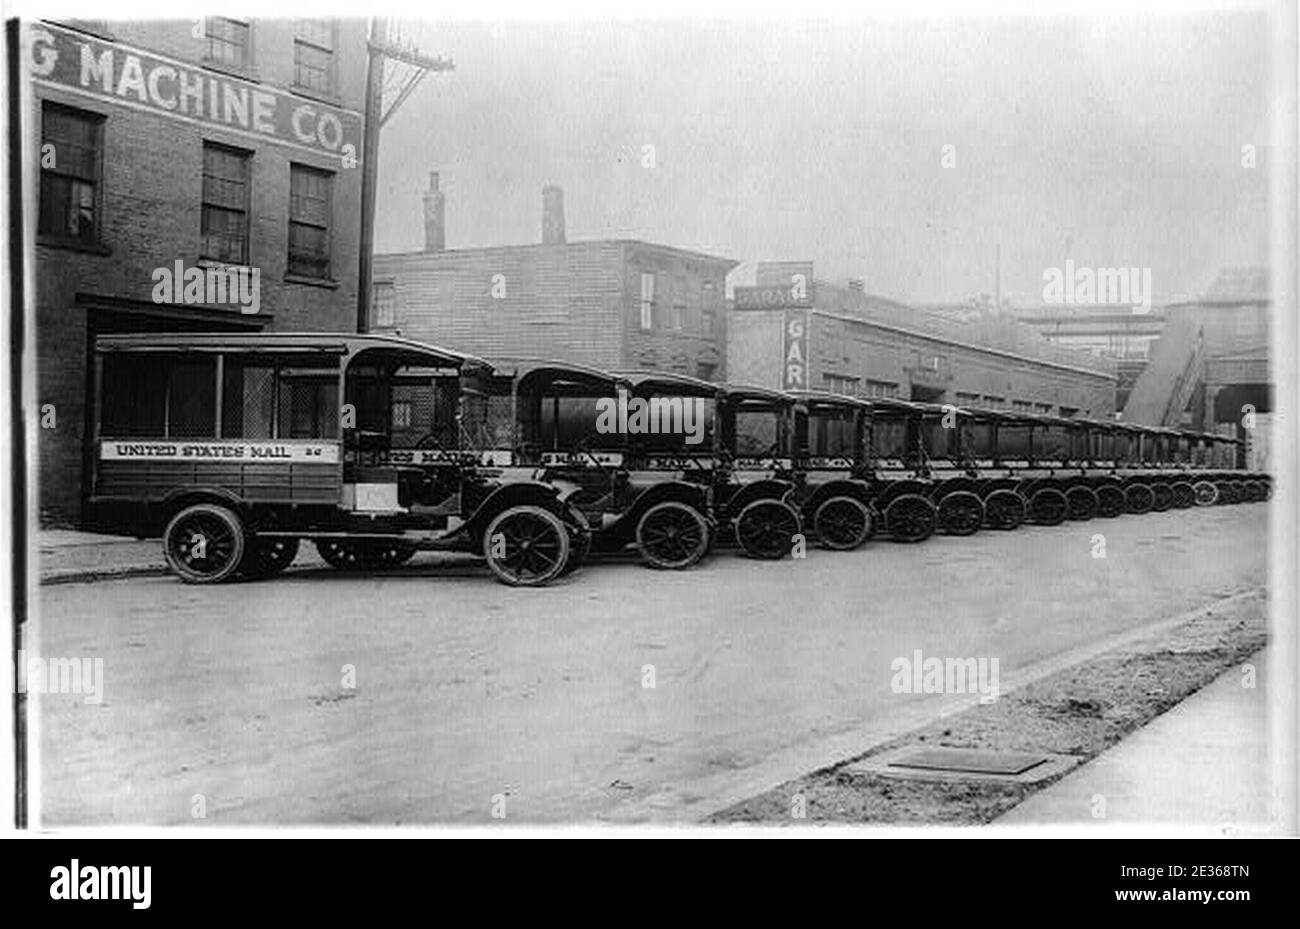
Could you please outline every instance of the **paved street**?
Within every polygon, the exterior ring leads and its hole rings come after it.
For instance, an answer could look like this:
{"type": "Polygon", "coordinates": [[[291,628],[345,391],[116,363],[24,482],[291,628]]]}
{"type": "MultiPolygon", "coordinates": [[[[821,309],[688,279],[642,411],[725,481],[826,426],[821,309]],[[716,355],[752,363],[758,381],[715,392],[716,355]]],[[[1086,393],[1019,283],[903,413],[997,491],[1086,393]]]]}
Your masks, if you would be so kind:
{"type": "Polygon", "coordinates": [[[325,568],[298,569],[274,581],[204,588],[153,577],[42,587],[38,653],[44,657],[103,657],[104,702],[92,706],[76,695],[39,696],[41,820],[46,824],[191,823],[195,794],[203,795],[209,824],[491,822],[495,795],[511,822],[594,820],[667,787],[751,768],[766,758],[879,722],[929,696],[894,694],[890,662],[920,649],[927,656],[999,658],[1002,676],[1110,635],[1148,625],[1266,581],[1267,507],[1240,505],[932,540],[918,547],[877,542],[853,554],[810,550],[807,560],[761,564],[724,552],[688,573],[653,572],[633,563],[595,564],[564,583],[542,590],[505,589],[479,565],[417,562],[383,577],[341,575],[325,568]],[[1105,535],[1105,558],[1093,558],[1097,533],[1105,535]],[[355,688],[342,686],[346,665],[355,667],[355,688]]]}

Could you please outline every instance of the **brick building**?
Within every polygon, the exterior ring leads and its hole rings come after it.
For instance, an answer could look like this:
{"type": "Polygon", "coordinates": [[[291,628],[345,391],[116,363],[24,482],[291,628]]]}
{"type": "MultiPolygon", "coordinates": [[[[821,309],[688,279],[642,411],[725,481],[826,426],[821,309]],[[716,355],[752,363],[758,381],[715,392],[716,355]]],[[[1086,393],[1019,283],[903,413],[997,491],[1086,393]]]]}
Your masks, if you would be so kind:
{"type": "Polygon", "coordinates": [[[425,249],[419,252],[375,255],[370,327],[375,332],[398,331],[404,336],[488,357],[544,357],[603,367],[668,369],[715,380],[726,376],[725,278],[736,262],[691,251],[629,239],[568,242],[565,233],[562,192],[551,186],[544,190],[541,244],[445,250],[444,201],[434,173],[425,200],[425,249]]]}
{"type": "Polygon", "coordinates": [[[33,79],[32,157],[39,174],[35,286],[38,403],[53,405],[56,427],[41,430],[38,455],[42,523],[68,526],[81,521],[92,376],[86,359],[97,332],[238,329],[355,330],[360,229],[362,115],[367,57],[364,21],[323,20],[255,21],[212,17],[203,20],[39,22],[28,26],[29,72],[33,79]]]}
{"type": "Polygon", "coordinates": [[[728,325],[728,372],[732,380],[769,387],[822,389],[864,397],[880,396],[1057,415],[1108,418],[1114,411],[1116,377],[1113,363],[1087,354],[1056,348],[1033,329],[1008,320],[984,318],[965,324],[866,293],[859,284],[838,286],[814,279],[811,262],[759,263],[752,286],[736,283],[728,325]]]}

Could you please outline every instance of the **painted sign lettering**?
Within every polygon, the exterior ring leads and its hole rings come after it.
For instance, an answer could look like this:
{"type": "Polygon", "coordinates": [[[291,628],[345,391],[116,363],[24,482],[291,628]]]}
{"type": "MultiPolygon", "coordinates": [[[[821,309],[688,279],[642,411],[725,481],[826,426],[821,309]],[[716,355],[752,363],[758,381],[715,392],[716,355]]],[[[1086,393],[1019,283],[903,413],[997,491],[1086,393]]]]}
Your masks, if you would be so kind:
{"type": "Polygon", "coordinates": [[[343,159],[345,166],[356,167],[360,156],[361,116],[356,113],[190,64],[66,30],[45,22],[29,27],[30,69],[35,81],[150,111],[160,115],[199,122],[249,136],[259,137],[343,159]]]}

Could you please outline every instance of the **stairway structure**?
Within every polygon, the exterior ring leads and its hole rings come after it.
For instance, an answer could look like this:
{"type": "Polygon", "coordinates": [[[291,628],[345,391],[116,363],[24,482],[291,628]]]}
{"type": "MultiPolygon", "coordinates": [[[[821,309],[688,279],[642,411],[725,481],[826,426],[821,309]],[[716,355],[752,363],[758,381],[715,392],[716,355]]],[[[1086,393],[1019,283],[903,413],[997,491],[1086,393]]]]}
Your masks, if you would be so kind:
{"type": "Polygon", "coordinates": [[[1193,400],[1196,390],[1203,382],[1205,367],[1205,351],[1202,327],[1196,317],[1175,315],[1169,319],[1160,337],[1153,345],[1148,363],[1135,382],[1123,411],[1124,421],[1157,426],[1176,426],[1181,424],[1183,412],[1193,400]]]}

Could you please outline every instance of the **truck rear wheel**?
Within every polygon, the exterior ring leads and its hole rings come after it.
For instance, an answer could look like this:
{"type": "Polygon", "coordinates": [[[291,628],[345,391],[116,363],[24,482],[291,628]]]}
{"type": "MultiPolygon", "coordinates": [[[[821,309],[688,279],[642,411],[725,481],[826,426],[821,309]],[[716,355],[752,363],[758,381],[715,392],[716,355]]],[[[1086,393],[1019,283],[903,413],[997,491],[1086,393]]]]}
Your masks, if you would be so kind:
{"type": "Polygon", "coordinates": [[[270,577],[287,569],[297,556],[300,544],[298,538],[284,537],[254,537],[246,541],[244,554],[238,568],[238,573],[243,577],[250,579],[261,579],[270,577]]]}
{"type": "Polygon", "coordinates": [[[169,522],[163,534],[164,555],[173,572],[187,583],[215,583],[229,578],[237,569],[244,555],[245,547],[244,527],[239,516],[229,508],[221,505],[204,503],[182,509],[169,522]]]}
{"type": "Polygon", "coordinates": [[[365,539],[319,539],[314,543],[323,560],[338,570],[362,570],[398,566],[412,558],[416,550],[412,544],[396,541],[365,539]]]}

